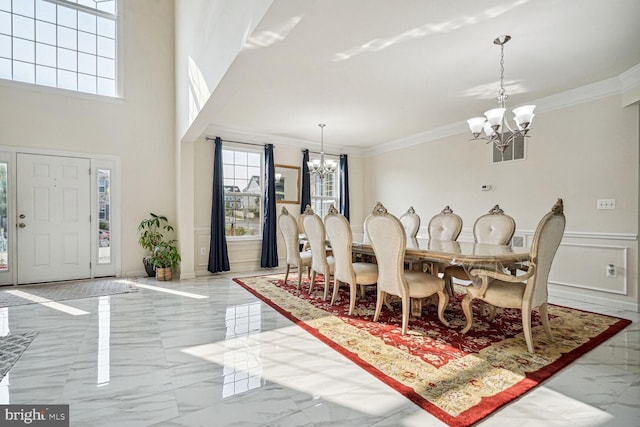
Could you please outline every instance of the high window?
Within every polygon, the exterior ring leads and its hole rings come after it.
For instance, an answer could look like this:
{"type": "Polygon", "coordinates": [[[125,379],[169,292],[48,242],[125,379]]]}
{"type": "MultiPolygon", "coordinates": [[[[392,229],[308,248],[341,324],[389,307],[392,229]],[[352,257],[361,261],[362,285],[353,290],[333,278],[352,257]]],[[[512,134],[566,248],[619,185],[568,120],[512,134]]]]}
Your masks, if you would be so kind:
{"type": "Polygon", "coordinates": [[[329,174],[322,179],[318,175],[312,174],[310,178],[311,189],[311,202],[313,211],[322,218],[327,214],[331,205],[334,205],[338,210],[339,206],[339,191],[338,187],[339,181],[339,168],[333,173],[329,174]]]}
{"type": "Polygon", "coordinates": [[[226,237],[261,236],[262,230],[262,175],[263,153],[259,151],[238,150],[231,148],[222,150],[225,200],[225,223],[226,237]]]}
{"type": "Polygon", "coordinates": [[[0,78],[75,91],[117,97],[117,0],[0,0],[0,78]]]}

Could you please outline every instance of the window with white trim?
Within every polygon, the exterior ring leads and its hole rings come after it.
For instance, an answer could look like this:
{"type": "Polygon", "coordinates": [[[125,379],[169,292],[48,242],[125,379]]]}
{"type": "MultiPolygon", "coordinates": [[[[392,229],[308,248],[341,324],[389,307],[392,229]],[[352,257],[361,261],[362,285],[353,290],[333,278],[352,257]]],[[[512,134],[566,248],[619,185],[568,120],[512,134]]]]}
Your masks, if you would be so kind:
{"type": "Polygon", "coordinates": [[[222,150],[225,206],[225,228],[227,237],[251,237],[262,236],[262,199],[263,195],[262,176],[263,152],[243,149],[226,148],[222,150]]]}
{"type": "MultiPolygon", "coordinates": [[[[320,179],[320,176],[316,174],[311,174],[310,179],[311,206],[315,213],[322,218],[327,214],[331,205],[333,205],[339,210],[339,167],[336,171],[325,176],[324,179],[320,179]]],[[[326,159],[328,156],[324,155],[326,159]]]]}
{"type": "Polygon", "coordinates": [[[15,81],[113,97],[117,97],[117,0],[0,0],[0,78],[15,81]]]}

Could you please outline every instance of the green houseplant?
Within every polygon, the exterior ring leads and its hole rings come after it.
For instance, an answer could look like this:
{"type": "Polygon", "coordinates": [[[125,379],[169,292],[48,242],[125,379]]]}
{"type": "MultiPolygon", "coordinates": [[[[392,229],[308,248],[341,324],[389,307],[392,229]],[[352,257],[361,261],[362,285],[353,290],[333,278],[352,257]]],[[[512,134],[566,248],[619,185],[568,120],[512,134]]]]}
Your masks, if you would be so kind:
{"type": "Polygon", "coordinates": [[[155,248],[153,254],[150,258],[150,262],[155,268],[157,280],[172,280],[172,269],[176,268],[181,261],[181,257],[176,244],[177,240],[162,240],[155,248]]]}
{"type": "Polygon", "coordinates": [[[137,229],[139,237],[138,242],[141,247],[147,250],[150,254],[143,258],[143,263],[147,274],[151,277],[155,275],[155,266],[152,260],[152,258],[157,248],[166,238],[165,234],[175,231],[173,227],[168,221],[167,216],[159,215],[150,212],[150,217],[143,219],[139,224],[137,229]]]}

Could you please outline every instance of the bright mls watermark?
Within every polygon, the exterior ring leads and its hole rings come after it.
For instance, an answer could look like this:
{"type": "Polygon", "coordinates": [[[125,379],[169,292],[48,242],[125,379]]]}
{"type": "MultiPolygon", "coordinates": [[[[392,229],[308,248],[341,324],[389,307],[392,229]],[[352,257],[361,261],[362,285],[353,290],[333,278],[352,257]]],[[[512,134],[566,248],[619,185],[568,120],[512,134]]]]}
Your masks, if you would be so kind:
{"type": "Polygon", "coordinates": [[[8,405],[0,405],[0,425],[5,426],[24,426],[53,427],[69,427],[69,405],[62,404],[50,405],[34,405],[10,404],[8,405]]]}

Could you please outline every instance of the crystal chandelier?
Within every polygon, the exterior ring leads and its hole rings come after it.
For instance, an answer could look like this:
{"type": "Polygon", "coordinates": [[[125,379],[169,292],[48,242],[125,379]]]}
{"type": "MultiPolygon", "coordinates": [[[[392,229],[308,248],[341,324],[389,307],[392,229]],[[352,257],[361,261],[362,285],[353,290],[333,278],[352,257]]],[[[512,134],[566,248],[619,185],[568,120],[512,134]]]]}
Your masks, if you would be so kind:
{"type": "Polygon", "coordinates": [[[321,145],[320,160],[316,159],[312,161],[308,161],[307,164],[309,171],[310,175],[318,175],[322,181],[327,175],[328,175],[336,171],[337,166],[337,162],[333,160],[325,160],[323,137],[324,128],[327,124],[319,124],[321,131],[321,145]]]}
{"type": "Polygon", "coordinates": [[[493,43],[501,46],[500,73],[500,89],[497,98],[499,107],[489,110],[484,113],[485,117],[477,117],[467,120],[469,126],[475,140],[479,139],[494,143],[496,147],[501,153],[504,161],[504,150],[518,137],[526,137],[534,116],[533,111],[536,105],[526,105],[513,109],[514,119],[516,126],[515,130],[511,128],[505,119],[506,101],[508,97],[505,92],[504,85],[504,46],[512,37],[508,35],[504,35],[495,39],[493,43]],[[483,129],[486,136],[481,136],[483,129]]]}

